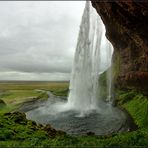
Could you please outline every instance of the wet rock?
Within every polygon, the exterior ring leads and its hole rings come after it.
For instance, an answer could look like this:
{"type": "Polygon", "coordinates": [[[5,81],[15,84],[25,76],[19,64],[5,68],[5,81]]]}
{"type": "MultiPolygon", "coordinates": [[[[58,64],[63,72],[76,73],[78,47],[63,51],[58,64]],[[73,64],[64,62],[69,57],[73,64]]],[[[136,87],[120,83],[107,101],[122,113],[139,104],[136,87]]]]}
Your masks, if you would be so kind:
{"type": "Polygon", "coordinates": [[[62,135],[66,135],[66,132],[65,132],[61,130],[57,130],[57,135],[61,136],[62,135]]]}
{"type": "Polygon", "coordinates": [[[42,124],[38,124],[38,127],[42,128],[44,126],[42,124]]]}
{"type": "Polygon", "coordinates": [[[34,121],[30,120],[30,124],[34,126],[36,126],[38,124],[34,121]]]}
{"type": "Polygon", "coordinates": [[[48,135],[52,137],[56,135],[57,133],[57,131],[53,128],[52,128],[50,124],[48,124],[43,128],[45,132],[46,131],[48,134],[48,135]]]}
{"type": "Polygon", "coordinates": [[[27,121],[25,113],[18,112],[14,112],[12,113],[11,113],[9,118],[11,119],[16,123],[26,123],[27,121]]]}
{"type": "Polygon", "coordinates": [[[106,29],[106,35],[113,45],[115,50],[114,51],[114,73],[116,73],[115,82],[116,87],[124,89],[125,88],[132,88],[137,89],[146,93],[147,92],[148,94],[148,85],[146,85],[148,82],[148,29],[147,25],[148,15],[148,3],[142,2],[137,2],[132,0],[124,1],[119,1],[109,2],[108,0],[99,2],[95,1],[92,0],[92,4],[93,6],[97,11],[101,17],[105,25],[106,29]]]}
{"type": "Polygon", "coordinates": [[[47,124],[44,128],[43,126],[43,130],[47,132],[49,137],[54,137],[60,135],[58,136],[62,135],[65,135],[66,133],[60,130],[57,130],[53,128],[50,124],[47,124]]]}

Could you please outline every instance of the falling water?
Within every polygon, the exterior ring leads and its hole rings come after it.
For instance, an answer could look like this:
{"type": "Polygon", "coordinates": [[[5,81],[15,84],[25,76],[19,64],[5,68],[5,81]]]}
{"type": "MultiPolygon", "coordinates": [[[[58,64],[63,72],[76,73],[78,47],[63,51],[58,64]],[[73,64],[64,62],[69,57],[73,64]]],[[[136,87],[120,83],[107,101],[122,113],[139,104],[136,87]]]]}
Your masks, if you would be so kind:
{"type": "MultiPolygon", "coordinates": [[[[64,100],[60,97],[56,96],[49,92],[49,99],[44,103],[39,103],[40,107],[27,111],[26,115],[28,119],[32,119],[38,123],[45,124],[50,123],[54,128],[59,129],[65,131],[69,134],[80,135],[86,134],[90,131],[98,135],[104,135],[119,131],[127,130],[129,126],[126,126],[126,117],[124,113],[119,109],[117,107],[113,107],[110,103],[106,103],[106,101],[111,102],[112,100],[112,94],[111,90],[112,84],[111,60],[113,48],[110,42],[106,39],[105,34],[105,28],[103,23],[101,19],[96,12],[92,7],[89,1],[87,1],[82,19],[75,56],[72,73],[70,84],[70,91],[69,95],[68,100],[64,100]],[[107,84],[106,91],[107,93],[104,100],[101,95],[102,86],[99,80],[101,80],[101,76],[103,75],[104,71],[107,71],[107,84]]],[[[38,106],[38,103],[33,104],[38,106]]]]}
{"type": "MultiPolygon", "coordinates": [[[[99,78],[100,74],[104,72],[106,70],[111,66],[111,58],[113,50],[113,48],[110,42],[106,39],[105,34],[105,28],[103,23],[101,19],[95,10],[91,5],[89,1],[87,1],[86,4],[82,18],[77,45],[75,55],[70,84],[70,91],[68,99],[68,104],[73,108],[80,110],[88,110],[97,108],[100,104],[102,98],[99,97],[99,85],[99,78]]],[[[111,91],[111,70],[108,75],[108,95],[107,97],[110,101],[111,91]]]]}

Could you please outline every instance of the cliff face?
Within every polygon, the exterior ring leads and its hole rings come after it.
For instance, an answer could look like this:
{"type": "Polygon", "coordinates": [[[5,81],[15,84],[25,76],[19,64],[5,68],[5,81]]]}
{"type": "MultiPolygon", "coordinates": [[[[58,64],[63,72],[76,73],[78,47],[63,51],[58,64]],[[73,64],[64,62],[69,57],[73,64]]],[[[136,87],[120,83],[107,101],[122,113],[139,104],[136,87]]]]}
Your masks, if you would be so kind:
{"type": "Polygon", "coordinates": [[[103,2],[96,2],[92,0],[92,4],[93,6],[97,11],[101,17],[106,27],[106,34],[107,38],[111,41],[113,45],[115,50],[114,53],[114,61],[116,69],[117,75],[117,77],[115,83],[117,87],[124,88],[135,88],[144,92],[148,92],[148,3],[140,2],[138,3],[131,0],[125,1],[119,2],[121,1],[113,2],[107,2],[107,0],[103,2]]]}

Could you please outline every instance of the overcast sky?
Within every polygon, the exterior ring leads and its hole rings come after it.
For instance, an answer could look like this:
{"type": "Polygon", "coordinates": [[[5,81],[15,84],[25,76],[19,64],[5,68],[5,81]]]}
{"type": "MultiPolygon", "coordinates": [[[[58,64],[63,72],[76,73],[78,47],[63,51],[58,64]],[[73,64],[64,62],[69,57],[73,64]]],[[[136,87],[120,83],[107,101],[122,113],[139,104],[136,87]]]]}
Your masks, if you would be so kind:
{"type": "Polygon", "coordinates": [[[82,15],[84,9],[85,1],[21,1],[0,1],[0,80],[69,80],[77,40],[78,33],[82,15]]]}

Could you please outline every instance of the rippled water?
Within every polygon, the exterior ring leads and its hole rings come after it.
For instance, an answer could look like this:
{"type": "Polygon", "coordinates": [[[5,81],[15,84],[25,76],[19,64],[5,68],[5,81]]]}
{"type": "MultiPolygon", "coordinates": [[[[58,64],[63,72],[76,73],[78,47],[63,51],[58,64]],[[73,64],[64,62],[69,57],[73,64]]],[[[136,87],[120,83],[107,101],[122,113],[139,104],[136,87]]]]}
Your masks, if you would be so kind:
{"type": "MultiPolygon", "coordinates": [[[[111,133],[120,131],[125,130],[126,126],[125,127],[126,121],[126,117],[124,113],[122,111],[115,107],[113,107],[109,104],[104,103],[102,107],[107,109],[103,111],[103,113],[98,110],[92,110],[84,112],[80,112],[76,110],[69,109],[66,105],[66,101],[62,98],[54,96],[50,93],[50,97],[47,102],[41,103],[40,102],[40,107],[36,108],[33,109],[27,112],[26,111],[27,118],[36,121],[37,123],[46,124],[51,124],[55,129],[59,129],[64,131],[69,134],[76,135],[84,135],[88,133],[88,132],[92,132],[96,134],[97,135],[106,135],[111,133]]],[[[33,105],[35,106],[35,102],[33,105]]]]}

